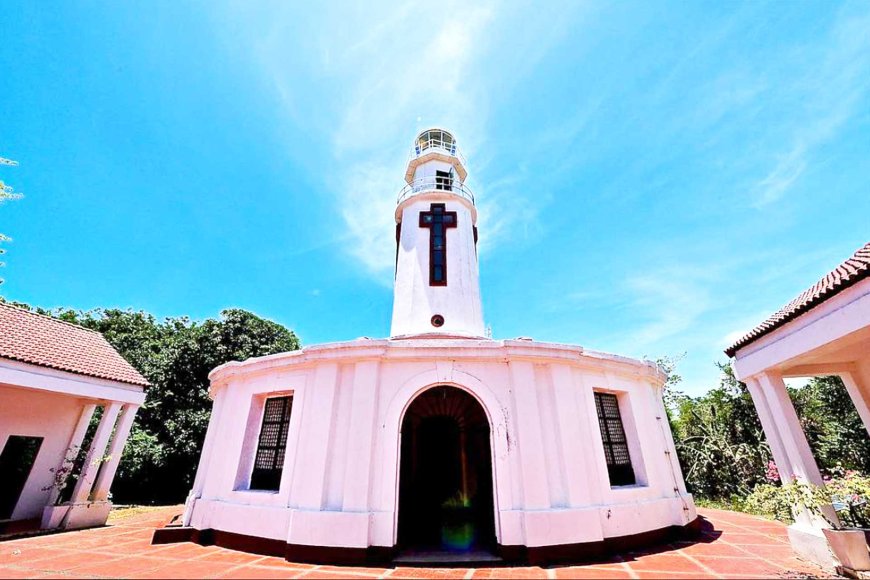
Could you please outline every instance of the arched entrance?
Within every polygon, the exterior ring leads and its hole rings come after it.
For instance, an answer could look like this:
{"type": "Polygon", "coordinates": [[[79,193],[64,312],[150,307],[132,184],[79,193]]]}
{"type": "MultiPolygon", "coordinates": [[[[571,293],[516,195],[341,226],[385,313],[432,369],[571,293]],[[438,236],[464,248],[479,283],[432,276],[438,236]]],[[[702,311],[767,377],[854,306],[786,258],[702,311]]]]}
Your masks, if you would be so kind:
{"type": "Polygon", "coordinates": [[[440,385],[423,392],[410,405],[402,422],[398,525],[398,543],[400,548],[453,551],[457,552],[491,548],[495,545],[493,485],[490,443],[490,426],[483,408],[473,396],[458,388],[440,385]]]}

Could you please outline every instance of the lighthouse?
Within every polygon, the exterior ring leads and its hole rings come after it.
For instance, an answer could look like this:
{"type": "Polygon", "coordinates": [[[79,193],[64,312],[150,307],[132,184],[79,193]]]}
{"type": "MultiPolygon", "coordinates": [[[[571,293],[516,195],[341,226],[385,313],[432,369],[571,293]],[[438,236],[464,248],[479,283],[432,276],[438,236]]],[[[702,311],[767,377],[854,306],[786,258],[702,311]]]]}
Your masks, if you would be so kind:
{"type": "Polygon", "coordinates": [[[477,215],[474,196],[465,183],[468,170],[453,134],[442,129],[427,129],[416,137],[405,175],[406,186],[399,193],[395,212],[397,252],[391,337],[395,338],[424,335],[448,337],[483,337],[485,333],[480,294],[477,248],[477,215]]]}
{"type": "Polygon", "coordinates": [[[666,377],[655,364],[566,344],[485,337],[478,272],[477,213],[474,196],[466,184],[467,166],[453,133],[435,128],[416,135],[395,210],[396,264],[391,337],[311,345],[301,350],[225,363],[211,372],[209,394],[214,404],[197,472],[180,526],[155,531],[155,541],[199,541],[284,557],[293,562],[373,564],[516,563],[549,564],[605,555],[610,548],[676,537],[697,525],[695,507],[684,483],[661,396],[666,377]]]}

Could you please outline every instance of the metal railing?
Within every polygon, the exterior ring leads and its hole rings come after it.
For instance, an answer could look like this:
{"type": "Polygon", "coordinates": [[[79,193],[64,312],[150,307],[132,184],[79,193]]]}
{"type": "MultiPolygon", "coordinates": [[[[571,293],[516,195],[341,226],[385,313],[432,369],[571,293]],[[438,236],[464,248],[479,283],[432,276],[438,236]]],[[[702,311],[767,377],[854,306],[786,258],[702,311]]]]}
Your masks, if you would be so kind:
{"type": "Polygon", "coordinates": [[[452,193],[460,196],[475,204],[474,196],[470,189],[458,179],[449,177],[445,177],[427,176],[416,179],[411,183],[402,188],[398,195],[397,204],[400,204],[409,198],[422,193],[443,191],[452,193]]]}
{"type": "Polygon", "coordinates": [[[411,157],[415,158],[420,156],[431,150],[434,152],[440,152],[457,158],[467,168],[467,164],[464,156],[458,148],[455,140],[428,139],[424,141],[418,141],[414,146],[411,152],[411,157]]]}

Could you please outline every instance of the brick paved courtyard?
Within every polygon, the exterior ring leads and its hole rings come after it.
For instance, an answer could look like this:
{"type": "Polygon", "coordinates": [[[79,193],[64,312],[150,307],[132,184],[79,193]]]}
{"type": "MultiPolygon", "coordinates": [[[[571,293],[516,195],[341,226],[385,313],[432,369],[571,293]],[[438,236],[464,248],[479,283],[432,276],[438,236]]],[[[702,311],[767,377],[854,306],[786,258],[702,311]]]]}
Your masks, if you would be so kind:
{"type": "Polygon", "coordinates": [[[708,520],[707,530],[696,542],[678,542],[642,552],[627,552],[612,560],[582,566],[543,568],[533,567],[488,569],[346,568],[289,563],[281,559],[186,543],[152,546],[150,542],[153,529],[166,523],[180,508],[168,507],[128,514],[122,511],[113,515],[108,527],[0,542],[0,578],[310,578],[548,578],[736,578],[757,577],[780,578],[825,577],[821,570],[794,557],[788,545],[785,525],[738,513],[707,509],[698,511],[708,520]]]}

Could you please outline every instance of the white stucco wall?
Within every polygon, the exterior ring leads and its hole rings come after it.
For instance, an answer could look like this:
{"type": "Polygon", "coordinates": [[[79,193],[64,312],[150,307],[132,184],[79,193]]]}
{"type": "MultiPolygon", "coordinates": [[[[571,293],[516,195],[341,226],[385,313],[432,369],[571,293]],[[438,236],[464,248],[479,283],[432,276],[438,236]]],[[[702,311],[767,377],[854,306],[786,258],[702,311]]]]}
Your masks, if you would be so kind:
{"type": "Polygon", "coordinates": [[[396,209],[402,225],[398,250],[391,335],[396,336],[431,333],[462,335],[483,337],[485,333],[480,293],[478,261],[473,232],[476,214],[470,202],[448,192],[433,191],[410,198],[396,209]],[[446,244],[447,284],[443,286],[429,285],[430,230],[419,226],[419,216],[421,212],[429,211],[432,203],[444,203],[447,211],[457,213],[457,227],[446,229],[446,244]],[[435,313],[444,316],[444,325],[436,328],[430,322],[435,313]]]}
{"type": "Polygon", "coordinates": [[[0,450],[4,447],[10,436],[44,437],[33,467],[12,516],[12,519],[26,519],[40,517],[51,493],[42,489],[52,484],[54,475],[50,470],[57,467],[63,459],[69,441],[78,420],[83,402],[77,398],[65,395],[14,388],[7,385],[0,385],[0,450]]]}
{"type": "Polygon", "coordinates": [[[490,420],[497,541],[503,545],[537,546],[586,542],[689,523],[695,516],[691,497],[686,495],[660,398],[662,375],[651,365],[567,346],[517,341],[420,339],[412,340],[365,340],[329,345],[222,366],[211,375],[215,408],[185,519],[198,529],[210,528],[282,540],[295,544],[351,547],[392,546],[396,543],[400,449],[400,427],[405,409],[419,393],[436,385],[451,385],[466,390],[479,400],[490,420]],[[294,394],[287,450],[279,492],[247,491],[239,469],[248,470],[251,439],[259,429],[260,414],[251,411],[265,395],[294,394]],[[595,389],[618,394],[639,485],[613,488],[609,483],[593,396],[595,389]]]}

